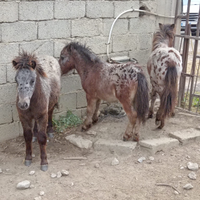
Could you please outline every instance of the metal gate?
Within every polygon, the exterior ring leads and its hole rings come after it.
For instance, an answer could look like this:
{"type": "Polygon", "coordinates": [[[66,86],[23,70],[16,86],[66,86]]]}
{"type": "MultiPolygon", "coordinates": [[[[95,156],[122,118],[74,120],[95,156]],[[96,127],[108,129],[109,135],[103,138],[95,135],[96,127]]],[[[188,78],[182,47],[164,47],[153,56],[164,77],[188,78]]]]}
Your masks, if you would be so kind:
{"type": "Polygon", "coordinates": [[[200,114],[200,48],[198,48],[198,43],[200,39],[199,35],[200,25],[200,5],[197,17],[197,27],[196,36],[192,36],[191,33],[191,23],[189,23],[190,16],[190,12],[191,0],[188,0],[187,12],[185,16],[183,13],[180,15],[176,14],[178,13],[179,0],[177,0],[175,18],[175,24],[179,17],[187,19],[185,21],[185,27],[184,34],[178,35],[180,34],[176,34],[175,37],[176,41],[178,39],[180,40],[179,45],[179,50],[182,56],[183,64],[183,69],[180,80],[179,85],[178,102],[178,106],[193,112],[200,114]]]}

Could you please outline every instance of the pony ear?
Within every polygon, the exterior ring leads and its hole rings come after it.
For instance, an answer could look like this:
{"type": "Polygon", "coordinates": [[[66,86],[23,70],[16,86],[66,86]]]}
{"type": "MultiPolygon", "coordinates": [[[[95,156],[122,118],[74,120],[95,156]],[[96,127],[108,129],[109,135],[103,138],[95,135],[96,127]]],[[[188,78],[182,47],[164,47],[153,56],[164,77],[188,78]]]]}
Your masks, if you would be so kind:
{"type": "Polygon", "coordinates": [[[35,61],[31,61],[30,64],[31,68],[35,69],[36,67],[36,62],[35,61]]]}
{"type": "Polygon", "coordinates": [[[15,69],[17,69],[17,65],[18,63],[14,60],[13,59],[12,64],[15,69]]]}
{"type": "Polygon", "coordinates": [[[172,30],[175,28],[175,24],[171,24],[170,27],[172,30]]]}
{"type": "Polygon", "coordinates": [[[162,30],[163,26],[162,22],[161,24],[160,22],[159,25],[160,30],[162,30]]]}

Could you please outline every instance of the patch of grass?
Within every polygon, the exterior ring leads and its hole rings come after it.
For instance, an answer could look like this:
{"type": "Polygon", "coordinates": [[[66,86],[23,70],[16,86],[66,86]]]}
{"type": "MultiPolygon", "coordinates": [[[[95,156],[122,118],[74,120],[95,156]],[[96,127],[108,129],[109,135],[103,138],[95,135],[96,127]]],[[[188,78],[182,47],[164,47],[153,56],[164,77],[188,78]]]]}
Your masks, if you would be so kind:
{"type": "Polygon", "coordinates": [[[75,127],[81,124],[82,124],[82,120],[77,116],[72,113],[71,111],[67,111],[67,112],[66,116],[60,116],[58,120],[54,119],[53,120],[53,125],[54,127],[56,132],[62,132],[66,130],[68,128],[75,127]]]}

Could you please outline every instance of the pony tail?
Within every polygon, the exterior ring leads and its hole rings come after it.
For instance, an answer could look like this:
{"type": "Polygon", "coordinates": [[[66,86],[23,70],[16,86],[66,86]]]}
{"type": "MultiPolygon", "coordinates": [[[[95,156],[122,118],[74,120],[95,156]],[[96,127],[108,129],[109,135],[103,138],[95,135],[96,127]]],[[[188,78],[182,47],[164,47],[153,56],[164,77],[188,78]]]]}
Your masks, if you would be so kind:
{"type": "Polygon", "coordinates": [[[178,84],[177,80],[178,76],[177,75],[177,71],[175,65],[174,66],[170,66],[168,65],[167,71],[164,82],[165,82],[165,86],[160,98],[161,98],[160,109],[161,107],[161,113],[162,117],[169,117],[172,113],[175,107],[177,95],[177,88],[178,84]]]}
{"type": "Polygon", "coordinates": [[[149,101],[148,84],[146,78],[143,73],[140,72],[137,74],[138,86],[136,94],[135,103],[135,107],[137,114],[137,118],[138,118],[140,122],[144,123],[146,120],[146,115],[148,111],[149,107],[149,101]]]}

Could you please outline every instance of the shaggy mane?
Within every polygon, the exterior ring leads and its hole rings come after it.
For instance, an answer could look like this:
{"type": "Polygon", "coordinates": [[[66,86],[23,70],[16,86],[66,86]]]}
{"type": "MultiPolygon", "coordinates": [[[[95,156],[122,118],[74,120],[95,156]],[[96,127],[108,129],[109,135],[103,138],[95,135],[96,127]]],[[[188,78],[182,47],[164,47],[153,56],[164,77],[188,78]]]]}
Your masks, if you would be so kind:
{"type": "Polygon", "coordinates": [[[72,42],[68,44],[65,47],[69,53],[72,53],[74,49],[75,50],[80,54],[85,61],[85,62],[94,63],[101,63],[101,61],[99,57],[93,53],[91,49],[85,45],[83,45],[78,42],[72,42]]]}
{"type": "Polygon", "coordinates": [[[13,67],[17,70],[24,68],[29,68],[27,69],[33,70],[34,68],[33,69],[33,64],[35,64],[35,69],[42,77],[46,77],[47,76],[42,67],[38,62],[37,58],[35,54],[30,54],[24,51],[23,52],[18,54],[20,55],[16,57],[13,61],[16,62],[16,65],[13,67]]]}

